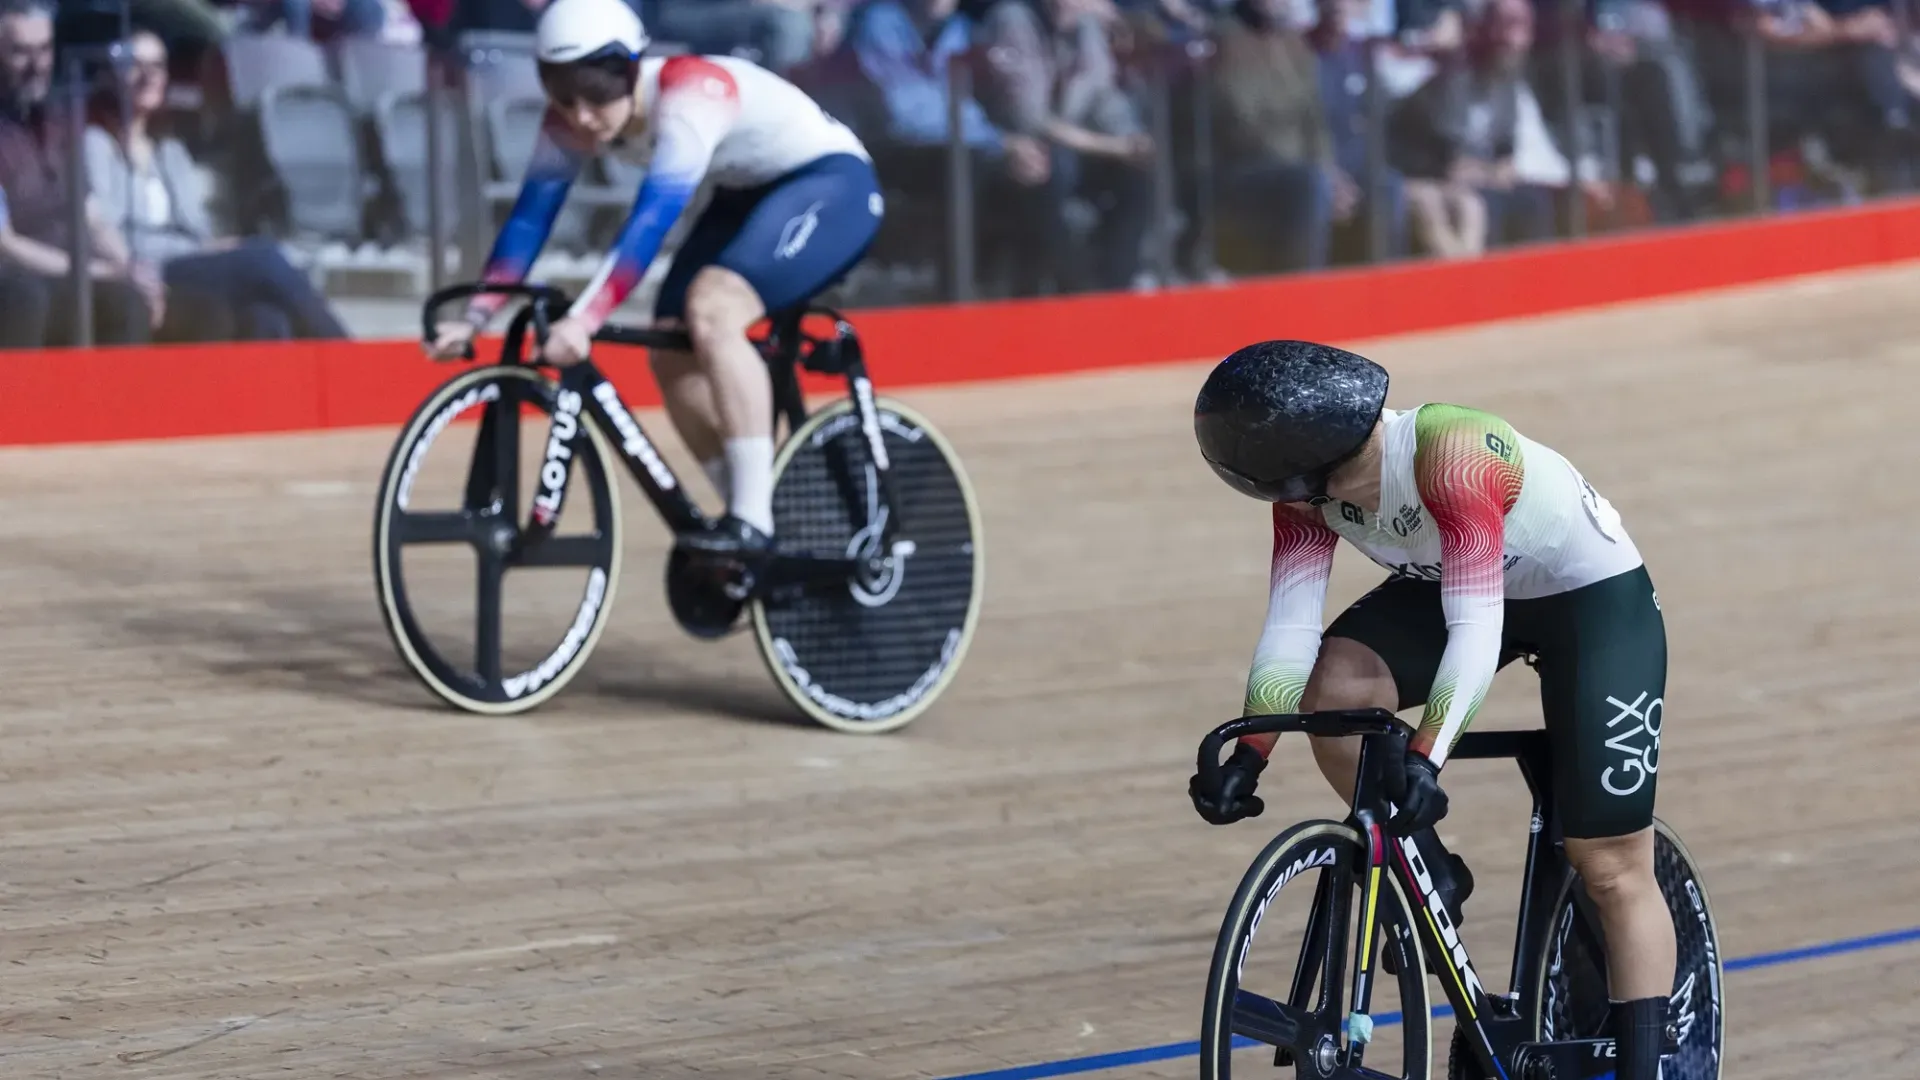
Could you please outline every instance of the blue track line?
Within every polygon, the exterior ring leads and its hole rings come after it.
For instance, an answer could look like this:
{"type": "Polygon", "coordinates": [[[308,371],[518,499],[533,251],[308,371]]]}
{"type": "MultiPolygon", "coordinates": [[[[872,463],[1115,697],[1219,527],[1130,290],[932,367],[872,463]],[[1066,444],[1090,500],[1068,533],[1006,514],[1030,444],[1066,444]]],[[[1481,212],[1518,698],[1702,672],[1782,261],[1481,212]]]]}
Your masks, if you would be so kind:
{"type": "MultiPolygon", "coordinates": [[[[1199,1055],[1200,1043],[1195,1040],[947,1077],[941,1080],[1036,1080],[1105,1070],[1199,1055]]],[[[1723,964],[1725,971],[1732,972],[1785,965],[1838,955],[1881,949],[1920,941],[1920,926],[1732,959],[1723,964]]],[[[1375,1017],[1375,1027],[1397,1025],[1404,1017],[1395,1011],[1375,1017]]],[[[1241,1049],[1262,1045],[1252,1040],[1236,1036],[1234,1046],[1241,1049]]],[[[1443,1005],[1434,1010],[1434,1017],[1451,1016],[1451,1007],[1443,1005]]]]}

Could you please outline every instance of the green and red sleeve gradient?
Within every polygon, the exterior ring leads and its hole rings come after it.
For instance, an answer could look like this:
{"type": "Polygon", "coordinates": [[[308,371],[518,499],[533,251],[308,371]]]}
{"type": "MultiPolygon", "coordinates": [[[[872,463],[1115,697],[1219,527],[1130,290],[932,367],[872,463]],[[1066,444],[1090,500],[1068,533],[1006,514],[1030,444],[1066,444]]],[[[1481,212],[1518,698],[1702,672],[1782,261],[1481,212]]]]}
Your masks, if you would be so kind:
{"type": "Polygon", "coordinates": [[[1440,536],[1441,605],[1447,628],[1447,640],[1420,726],[1410,745],[1440,766],[1480,705],[1497,671],[1504,613],[1504,518],[1519,496],[1524,478],[1517,434],[1500,418],[1467,408],[1438,404],[1423,406],[1416,417],[1414,471],[1417,490],[1440,536]]]}
{"type": "MultiPolygon", "coordinates": [[[[1319,651],[1326,586],[1330,576],[1338,536],[1317,513],[1276,503],[1273,508],[1273,553],[1270,578],[1270,597],[1266,620],[1255,650],[1242,715],[1296,712],[1319,651]]],[[[1271,748],[1276,736],[1266,735],[1243,739],[1265,755],[1271,748]]]]}

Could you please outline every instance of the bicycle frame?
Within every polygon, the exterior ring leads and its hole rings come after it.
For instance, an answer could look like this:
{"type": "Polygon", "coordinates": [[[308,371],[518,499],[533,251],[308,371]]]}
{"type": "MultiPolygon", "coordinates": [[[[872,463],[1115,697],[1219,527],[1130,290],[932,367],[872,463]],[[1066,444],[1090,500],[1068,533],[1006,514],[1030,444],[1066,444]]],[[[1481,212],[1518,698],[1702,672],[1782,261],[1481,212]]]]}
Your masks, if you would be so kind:
{"type": "MultiPolygon", "coordinates": [[[[517,536],[520,551],[547,541],[556,526],[572,472],[576,446],[585,436],[579,417],[583,412],[617,438],[622,462],[668,527],[676,533],[695,531],[710,525],[612,383],[590,359],[560,370],[550,426],[528,522],[517,536]]],[[[899,526],[898,504],[878,408],[857,338],[850,324],[833,309],[815,306],[774,316],[764,339],[756,343],[767,362],[774,393],[775,428],[783,418],[792,433],[808,416],[797,370],[803,364],[824,374],[844,374],[878,480],[882,523],[877,552],[890,552],[899,526]],[[814,340],[802,332],[802,320],[813,313],[834,319],[834,337],[814,340]]],[[[552,309],[566,304],[564,294],[545,286],[476,283],[451,286],[430,296],[423,307],[427,339],[433,338],[436,310],[452,301],[484,292],[531,297],[508,325],[500,363],[537,366],[526,350],[529,327],[537,350],[546,340],[552,309]]],[[[477,510],[490,500],[502,477],[518,475],[519,425],[498,419],[519,416],[522,404],[516,392],[505,393],[482,414],[469,476],[467,507],[477,510]]],[[[804,579],[843,579],[856,570],[856,560],[846,557],[820,558],[782,553],[768,572],[769,585],[804,579]]],[[[649,349],[692,351],[686,333],[608,324],[595,333],[594,341],[649,349]]],[[[518,491],[498,491],[507,506],[517,506],[518,491]]]]}
{"type": "MultiPolygon", "coordinates": [[[[1329,889],[1364,873],[1363,908],[1349,999],[1356,1014],[1370,1010],[1376,935],[1382,931],[1378,901],[1384,873],[1393,873],[1420,912],[1409,912],[1454,1012],[1485,1075],[1503,1080],[1522,1079],[1548,1061],[1559,1080],[1587,1080],[1612,1074],[1615,1042],[1610,1038],[1534,1042],[1534,1019],[1542,1007],[1539,949],[1529,947],[1550,915],[1568,865],[1554,807],[1550,751],[1545,730],[1469,733],[1462,737],[1447,760],[1516,759],[1533,801],[1508,993],[1496,997],[1483,983],[1464,940],[1439,899],[1432,878],[1411,838],[1390,837],[1383,829],[1393,809],[1384,791],[1380,762],[1399,760],[1410,731],[1382,709],[1243,717],[1215,729],[1201,745],[1201,770],[1219,770],[1219,752],[1227,740],[1247,735],[1296,731],[1318,736],[1360,736],[1362,740],[1357,783],[1349,821],[1362,833],[1365,854],[1363,865],[1320,877],[1288,1000],[1280,1003],[1236,987],[1232,1024],[1234,1033],[1277,1046],[1276,1065],[1313,1050],[1325,1026],[1320,1017],[1335,1004],[1332,990],[1344,981],[1345,954],[1329,947],[1333,927],[1344,933],[1352,888],[1329,889]],[[1311,1000],[1316,977],[1323,975],[1319,1001],[1311,1000]]],[[[1599,920],[1583,890],[1573,894],[1583,914],[1570,931],[1585,934],[1593,956],[1605,955],[1599,920]]],[[[1365,1040],[1351,1041],[1341,1064],[1357,1070],[1364,1059],[1365,1040]]]]}

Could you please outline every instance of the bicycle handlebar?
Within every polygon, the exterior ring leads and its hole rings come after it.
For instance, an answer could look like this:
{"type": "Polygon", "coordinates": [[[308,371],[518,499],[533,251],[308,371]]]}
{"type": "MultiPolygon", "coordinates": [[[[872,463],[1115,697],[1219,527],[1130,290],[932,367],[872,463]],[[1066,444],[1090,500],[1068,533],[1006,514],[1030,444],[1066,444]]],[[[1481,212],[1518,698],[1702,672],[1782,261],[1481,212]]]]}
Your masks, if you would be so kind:
{"type": "Polygon", "coordinates": [[[1222,724],[1202,739],[1198,754],[1198,769],[1206,785],[1217,791],[1221,767],[1220,752],[1228,741],[1250,735],[1296,732],[1325,737],[1337,737],[1357,735],[1393,735],[1405,740],[1411,731],[1398,721],[1392,712],[1377,708],[1360,709],[1329,710],[1307,713],[1250,715],[1222,724]]]}
{"type": "MultiPolygon", "coordinates": [[[[437,337],[437,311],[451,302],[486,293],[530,297],[536,342],[545,343],[551,319],[549,310],[553,306],[565,306],[569,299],[565,293],[551,286],[522,283],[469,282],[447,286],[431,294],[422,306],[423,340],[431,342],[437,337]]],[[[465,359],[473,359],[472,345],[468,344],[465,359]]]]}
{"type": "MultiPolygon", "coordinates": [[[[452,302],[486,293],[529,297],[536,344],[544,345],[547,338],[553,310],[566,307],[571,301],[566,293],[555,287],[535,284],[470,282],[447,286],[429,296],[423,306],[423,340],[432,341],[437,333],[437,310],[452,302]]],[[[692,347],[686,331],[622,326],[608,323],[595,332],[594,340],[646,348],[686,351],[692,347]]],[[[470,343],[464,359],[474,359],[470,343]]]]}

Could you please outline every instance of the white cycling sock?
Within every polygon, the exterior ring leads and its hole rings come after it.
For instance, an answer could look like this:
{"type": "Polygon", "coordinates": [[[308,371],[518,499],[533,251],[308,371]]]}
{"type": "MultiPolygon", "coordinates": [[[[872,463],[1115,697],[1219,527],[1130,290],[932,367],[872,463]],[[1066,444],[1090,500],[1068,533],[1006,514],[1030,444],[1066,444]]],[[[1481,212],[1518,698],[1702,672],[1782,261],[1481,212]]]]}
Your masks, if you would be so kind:
{"type": "Polygon", "coordinates": [[[773,516],[772,512],[774,447],[770,437],[758,436],[725,440],[724,449],[730,484],[729,512],[768,535],[773,535],[773,516]]]}
{"type": "Polygon", "coordinates": [[[715,491],[724,498],[729,492],[728,462],[724,455],[701,461],[701,467],[709,479],[715,491]]]}

